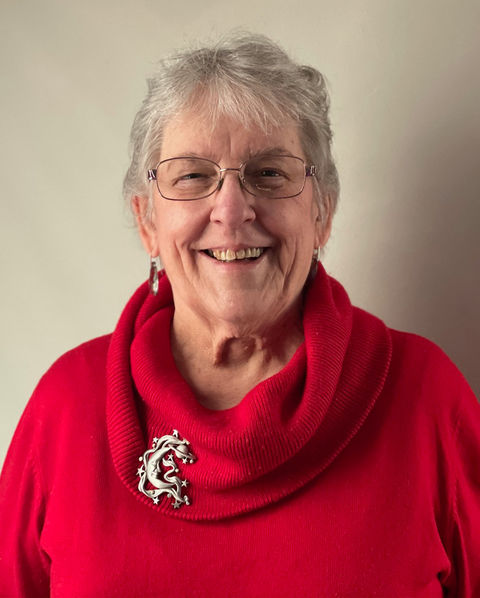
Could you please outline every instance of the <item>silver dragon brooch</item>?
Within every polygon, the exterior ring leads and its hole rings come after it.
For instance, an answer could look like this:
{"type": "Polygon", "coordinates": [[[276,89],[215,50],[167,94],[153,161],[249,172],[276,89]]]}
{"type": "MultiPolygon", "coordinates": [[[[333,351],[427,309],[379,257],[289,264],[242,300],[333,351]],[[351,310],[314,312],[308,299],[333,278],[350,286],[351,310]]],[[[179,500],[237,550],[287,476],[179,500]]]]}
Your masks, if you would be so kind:
{"type": "Polygon", "coordinates": [[[140,478],[138,485],[139,491],[152,499],[154,504],[158,504],[160,495],[165,494],[173,499],[172,504],[173,508],[177,509],[184,505],[190,505],[189,498],[186,494],[182,495],[182,489],[188,487],[188,481],[181,479],[176,475],[179,471],[175,457],[185,464],[191,464],[195,462],[196,458],[189,448],[189,441],[179,438],[178,430],[173,430],[173,434],[153,439],[152,448],[146,451],[139,459],[143,464],[137,469],[137,474],[140,478]],[[154,488],[146,488],[148,483],[154,488]]]}

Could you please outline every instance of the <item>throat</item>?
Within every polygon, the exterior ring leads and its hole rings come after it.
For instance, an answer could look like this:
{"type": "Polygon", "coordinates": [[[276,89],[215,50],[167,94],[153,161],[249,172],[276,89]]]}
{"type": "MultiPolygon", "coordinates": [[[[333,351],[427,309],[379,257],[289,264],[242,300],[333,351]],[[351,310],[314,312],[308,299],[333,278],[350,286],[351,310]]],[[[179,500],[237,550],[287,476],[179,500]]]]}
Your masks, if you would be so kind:
{"type": "Polygon", "coordinates": [[[261,382],[274,375],[283,368],[288,360],[282,361],[270,354],[263,351],[252,350],[250,344],[242,339],[241,345],[230,341],[223,349],[222,354],[214,364],[210,361],[193,367],[191,362],[179,361],[177,365],[183,377],[192,389],[198,401],[205,407],[212,410],[223,410],[236,407],[250,391],[261,382]]]}
{"type": "Polygon", "coordinates": [[[210,336],[209,341],[199,344],[199,338],[189,328],[187,336],[181,334],[181,330],[172,325],[172,350],[175,362],[182,376],[192,389],[200,403],[206,407],[215,410],[227,409],[239,404],[242,400],[256,385],[279,372],[290,360],[304,339],[302,326],[296,326],[285,328],[280,323],[273,336],[241,336],[227,335],[220,337],[210,336]]]}
{"type": "Polygon", "coordinates": [[[216,346],[212,362],[214,367],[233,367],[238,368],[245,364],[249,363],[254,356],[262,354],[263,359],[270,360],[270,353],[264,345],[263,339],[251,337],[245,337],[243,338],[227,338],[216,346]]]}

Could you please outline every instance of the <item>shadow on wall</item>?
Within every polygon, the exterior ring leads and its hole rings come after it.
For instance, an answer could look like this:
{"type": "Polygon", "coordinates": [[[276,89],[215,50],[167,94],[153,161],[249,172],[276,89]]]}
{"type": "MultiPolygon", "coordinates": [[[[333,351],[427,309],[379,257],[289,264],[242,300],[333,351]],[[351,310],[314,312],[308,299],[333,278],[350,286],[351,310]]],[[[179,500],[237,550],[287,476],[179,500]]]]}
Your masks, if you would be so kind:
{"type": "Polygon", "coordinates": [[[480,400],[480,252],[479,248],[480,224],[480,122],[458,124],[448,118],[441,127],[429,126],[420,131],[412,132],[408,150],[399,152],[401,165],[397,185],[407,196],[399,199],[392,208],[392,215],[395,219],[390,226],[408,231],[402,239],[407,241],[402,257],[402,271],[408,273],[404,282],[401,312],[419,333],[431,339],[442,347],[459,367],[480,400]]]}

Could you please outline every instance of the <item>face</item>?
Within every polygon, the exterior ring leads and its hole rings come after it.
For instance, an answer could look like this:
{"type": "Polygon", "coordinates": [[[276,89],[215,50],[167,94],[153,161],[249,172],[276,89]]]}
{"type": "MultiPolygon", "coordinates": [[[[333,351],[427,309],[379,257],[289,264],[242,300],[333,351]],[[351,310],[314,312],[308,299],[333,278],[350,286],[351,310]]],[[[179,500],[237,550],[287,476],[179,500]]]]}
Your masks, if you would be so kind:
{"type": "MultiPolygon", "coordinates": [[[[324,244],[328,236],[320,221],[318,208],[314,198],[311,177],[307,178],[303,192],[296,197],[281,199],[256,198],[241,188],[237,171],[226,172],[222,188],[208,197],[193,201],[174,201],[163,199],[153,181],[154,213],[150,223],[142,219],[147,199],[133,198],[142,241],[151,256],[159,255],[172,285],[176,314],[187,319],[201,318],[212,324],[219,323],[238,329],[259,333],[290,313],[299,310],[301,293],[310,268],[314,249],[324,244]],[[225,255],[241,257],[248,249],[255,249],[259,257],[221,261],[221,252],[236,252],[225,255]]],[[[221,120],[213,131],[203,120],[192,114],[183,114],[170,123],[165,130],[160,159],[193,155],[210,159],[224,168],[236,168],[253,155],[264,153],[291,154],[305,159],[296,128],[292,125],[277,129],[268,134],[246,128],[228,119],[221,120]]]]}

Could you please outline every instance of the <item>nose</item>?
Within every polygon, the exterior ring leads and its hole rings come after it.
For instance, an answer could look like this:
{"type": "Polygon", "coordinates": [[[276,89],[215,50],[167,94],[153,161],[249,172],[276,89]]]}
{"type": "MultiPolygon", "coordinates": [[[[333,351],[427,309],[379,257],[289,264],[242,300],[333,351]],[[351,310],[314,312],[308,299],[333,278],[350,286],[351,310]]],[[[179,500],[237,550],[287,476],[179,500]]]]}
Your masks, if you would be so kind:
{"type": "Polygon", "coordinates": [[[218,190],[213,195],[213,206],[210,217],[210,221],[221,223],[232,229],[239,228],[242,224],[255,220],[256,215],[253,206],[255,198],[243,189],[240,182],[239,175],[239,169],[223,169],[223,176],[220,182],[218,190]]]}

